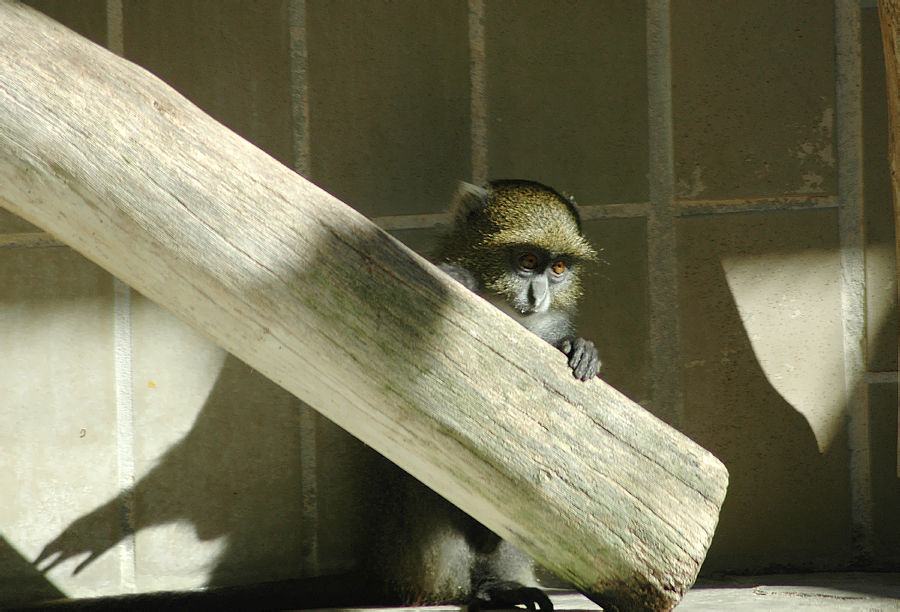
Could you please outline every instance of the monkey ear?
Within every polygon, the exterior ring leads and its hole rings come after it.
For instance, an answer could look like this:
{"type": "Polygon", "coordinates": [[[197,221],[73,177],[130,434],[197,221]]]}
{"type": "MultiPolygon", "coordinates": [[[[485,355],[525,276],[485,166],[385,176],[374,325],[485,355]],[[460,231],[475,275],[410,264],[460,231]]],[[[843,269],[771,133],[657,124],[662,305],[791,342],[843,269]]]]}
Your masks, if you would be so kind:
{"type": "Polygon", "coordinates": [[[459,187],[450,208],[451,217],[455,219],[461,219],[469,217],[472,213],[484,210],[488,204],[489,196],[486,189],[466,182],[460,182],[459,187]]]}

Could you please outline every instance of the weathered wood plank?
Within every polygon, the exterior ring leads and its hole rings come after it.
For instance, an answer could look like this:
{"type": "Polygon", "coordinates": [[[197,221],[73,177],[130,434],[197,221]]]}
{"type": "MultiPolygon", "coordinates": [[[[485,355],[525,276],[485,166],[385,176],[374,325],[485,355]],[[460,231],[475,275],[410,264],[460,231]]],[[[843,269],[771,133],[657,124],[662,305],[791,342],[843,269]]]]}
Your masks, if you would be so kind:
{"type": "Polygon", "coordinates": [[[79,37],[23,5],[0,0],[0,204],[56,236],[160,304],[299,397],[575,585],[608,610],[667,610],[675,606],[695,579],[714,532],[727,482],[727,471],[713,456],[602,382],[580,383],[571,376],[562,355],[447,277],[358,214],[220,125],[152,75],[79,37]]]}

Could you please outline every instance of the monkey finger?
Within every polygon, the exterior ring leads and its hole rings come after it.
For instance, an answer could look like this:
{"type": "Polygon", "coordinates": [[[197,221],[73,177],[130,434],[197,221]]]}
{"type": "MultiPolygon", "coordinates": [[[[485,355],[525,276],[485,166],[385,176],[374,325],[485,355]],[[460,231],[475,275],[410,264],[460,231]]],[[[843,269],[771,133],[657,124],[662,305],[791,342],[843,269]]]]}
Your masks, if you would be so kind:
{"type": "Polygon", "coordinates": [[[553,612],[554,608],[552,603],[550,599],[542,590],[537,589],[532,594],[534,598],[534,603],[538,604],[540,608],[541,612],[553,612]]]}
{"type": "Polygon", "coordinates": [[[596,354],[585,354],[574,369],[576,377],[584,381],[591,379],[599,373],[600,361],[596,354]]]}
{"type": "Polygon", "coordinates": [[[569,368],[573,371],[573,374],[578,375],[574,373],[576,373],[581,363],[581,358],[573,354],[568,360],[568,364],[569,368]]]}
{"type": "Polygon", "coordinates": [[[569,365],[574,368],[581,361],[583,354],[583,349],[580,345],[576,344],[575,345],[569,354],[569,365]]]}
{"type": "Polygon", "coordinates": [[[599,373],[600,366],[601,364],[598,352],[594,344],[589,341],[585,341],[584,350],[581,363],[582,367],[582,371],[585,375],[581,380],[586,380],[595,376],[599,373]]]}
{"type": "Polygon", "coordinates": [[[570,354],[569,364],[574,368],[579,364],[586,360],[590,360],[591,357],[596,354],[596,350],[592,342],[589,341],[582,338],[576,338],[573,343],[573,348],[570,354]]]}
{"type": "Polygon", "coordinates": [[[593,376],[589,362],[585,360],[579,363],[577,367],[574,371],[576,378],[585,381],[593,376]]]}
{"type": "Polygon", "coordinates": [[[583,345],[580,338],[567,342],[569,350],[565,352],[569,357],[569,362],[572,367],[580,361],[583,351],[583,345]]]}

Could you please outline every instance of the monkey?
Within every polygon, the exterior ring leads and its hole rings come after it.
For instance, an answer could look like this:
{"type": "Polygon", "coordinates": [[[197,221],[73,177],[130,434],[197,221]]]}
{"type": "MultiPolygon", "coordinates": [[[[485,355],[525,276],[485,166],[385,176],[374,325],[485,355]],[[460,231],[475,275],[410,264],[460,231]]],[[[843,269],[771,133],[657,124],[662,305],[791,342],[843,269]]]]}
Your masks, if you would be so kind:
{"type": "Polygon", "coordinates": [[[597,375],[601,363],[593,342],[574,336],[573,316],[582,291],[580,275],[584,263],[596,260],[596,253],[582,234],[580,215],[573,199],[537,182],[521,180],[496,180],[482,188],[462,183],[451,210],[452,229],[438,247],[435,258],[440,268],[468,288],[483,297],[529,330],[566,354],[575,376],[584,381],[597,375]]]}
{"type": "MultiPolygon", "coordinates": [[[[597,257],[582,233],[580,217],[573,200],[540,183],[522,180],[496,180],[483,187],[462,183],[451,207],[451,226],[435,251],[433,261],[450,276],[491,303],[566,355],[574,377],[586,382],[597,375],[601,364],[594,343],[574,335],[573,314],[582,291],[580,276],[583,266],[597,257]]],[[[467,603],[470,611],[525,606],[530,610],[553,611],[551,600],[535,585],[533,560],[413,478],[397,469],[389,489],[392,498],[381,520],[385,535],[377,545],[384,558],[371,564],[390,592],[407,604],[467,603]]]]}

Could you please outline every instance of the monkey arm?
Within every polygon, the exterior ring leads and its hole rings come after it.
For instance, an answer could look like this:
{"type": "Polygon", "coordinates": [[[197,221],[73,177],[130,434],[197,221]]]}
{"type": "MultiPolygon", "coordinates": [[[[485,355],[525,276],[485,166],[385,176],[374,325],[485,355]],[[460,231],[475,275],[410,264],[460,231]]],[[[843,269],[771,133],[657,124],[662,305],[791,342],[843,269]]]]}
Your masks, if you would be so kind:
{"type": "Polygon", "coordinates": [[[439,268],[471,291],[478,293],[479,289],[477,279],[470,271],[459,265],[447,262],[439,263],[439,268]]]}

